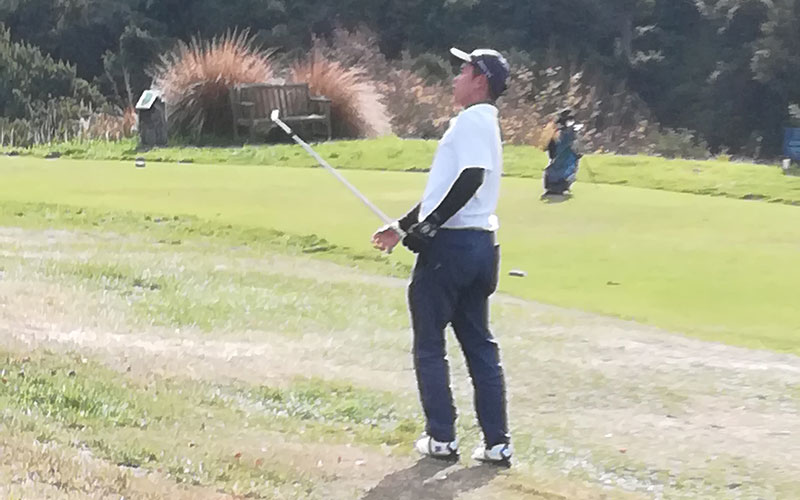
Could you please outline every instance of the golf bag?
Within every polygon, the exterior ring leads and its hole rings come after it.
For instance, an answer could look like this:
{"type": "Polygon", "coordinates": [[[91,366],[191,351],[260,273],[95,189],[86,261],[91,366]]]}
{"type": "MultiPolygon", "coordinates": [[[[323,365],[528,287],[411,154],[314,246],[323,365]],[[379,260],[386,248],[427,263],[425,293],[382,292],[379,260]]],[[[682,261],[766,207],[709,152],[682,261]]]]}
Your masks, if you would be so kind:
{"type": "Polygon", "coordinates": [[[575,126],[561,126],[558,133],[550,142],[547,149],[550,161],[544,172],[543,183],[546,194],[562,194],[570,189],[576,179],[579,166],[580,156],[575,151],[575,144],[577,137],[575,126]]]}

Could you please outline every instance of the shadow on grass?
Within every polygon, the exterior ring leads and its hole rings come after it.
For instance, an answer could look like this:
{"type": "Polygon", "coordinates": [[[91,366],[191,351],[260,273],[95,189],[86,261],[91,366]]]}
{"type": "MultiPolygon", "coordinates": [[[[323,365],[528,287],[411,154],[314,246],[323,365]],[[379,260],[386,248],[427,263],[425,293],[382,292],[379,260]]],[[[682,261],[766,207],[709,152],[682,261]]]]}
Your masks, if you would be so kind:
{"type": "Polygon", "coordinates": [[[503,469],[493,465],[479,465],[457,470],[444,476],[436,476],[446,469],[453,466],[452,462],[443,461],[430,458],[423,458],[409,468],[389,474],[376,486],[367,492],[361,500],[453,500],[462,494],[479,489],[487,485],[503,469]]]}
{"type": "Polygon", "coordinates": [[[549,193],[551,194],[544,194],[540,196],[540,200],[547,204],[553,204],[562,203],[567,201],[572,198],[572,194],[568,193],[562,194],[555,194],[549,193]]]}

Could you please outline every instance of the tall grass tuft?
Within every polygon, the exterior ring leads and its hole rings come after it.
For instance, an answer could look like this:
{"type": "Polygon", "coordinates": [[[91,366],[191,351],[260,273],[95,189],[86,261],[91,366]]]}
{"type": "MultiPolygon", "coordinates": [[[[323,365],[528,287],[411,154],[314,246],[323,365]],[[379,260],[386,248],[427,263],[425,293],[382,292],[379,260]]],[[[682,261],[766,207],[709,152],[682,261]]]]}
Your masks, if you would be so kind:
{"type": "Polygon", "coordinates": [[[227,135],[232,131],[232,119],[229,97],[229,89],[237,84],[264,83],[273,80],[273,70],[270,58],[275,50],[259,48],[254,38],[245,30],[240,32],[230,31],[209,41],[193,38],[189,43],[181,42],[171,51],[161,56],[160,60],[151,73],[156,87],[163,91],[168,107],[171,132],[195,138],[202,134],[227,135]]]}
{"type": "Polygon", "coordinates": [[[312,94],[325,96],[331,100],[331,113],[334,137],[373,137],[391,132],[390,117],[375,84],[367,75],[366,71],[359,66],[346,66],[339,62],[329,59],[323,55],[322,51],[315,48],[307,60],[293,64],[290,70],[290,80],[299,83],[308,83],[312,94]]]}
{"type": "Polygon", "coordinates": [[[67,99],[52,98],[45,103],[31,109],[30,118],[22,119],[11,119],[0,116],[0,149],[8,149],[24,148],[61,143],[80,142],[99,139],[107,141],[116,141],[133,136],[137,129],[137,114],[131,106],[123,110],[106,105],[97,110],[90,104],[71,102],[67,99]]]}

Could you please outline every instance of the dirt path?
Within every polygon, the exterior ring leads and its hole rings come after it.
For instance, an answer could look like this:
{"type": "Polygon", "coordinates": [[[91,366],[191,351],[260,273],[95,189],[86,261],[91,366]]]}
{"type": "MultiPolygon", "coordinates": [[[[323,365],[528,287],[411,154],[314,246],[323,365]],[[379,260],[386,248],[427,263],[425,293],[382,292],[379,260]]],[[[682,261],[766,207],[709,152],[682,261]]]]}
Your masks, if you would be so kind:
{"type": "MultiPolygon", "coordinates": [[[[452,479],[428,490],[429,498],[491,498],[517,488],[520,498],[600,498],[580,488],[563,496],[547,496],[584,481],[606,488],[613,499],[627,490],[649,498],[784,498],[800,489],[800,357],[699,341],[634,323],[500,296],[495,302],[494,327],[501,342],[508,378],[512,422],[519,449],[519,465],[510,476],[488,477],[481,470],[468,474],[463,466],[446,473],[452,479]],[[553,487],[539,491],[521,488],[513,478],[542,472],[559,474],[553,487]]],[[[408,332],[376,332],[368,342],[354,342],[360,332],[327,333],[307,332],[299,338],[270,333],[280,341],[264,342],[265,332],[243,332],[222,338],[189,330],[178,333],[162,327],[138,331],[122,323],[92,316],[82,305],[83,292],[43,281],[11,279],[9,270],[0,271],[0,337],[6,346],[20,349],[57,348],[87,351],[143,376],[186,375],[193,377],[226,377],[278,384],[296,375],[328,377],[413,396],[415,386],[408,356],[408,332]]],[[[23,259],[24,267],[34,267],[50,259],[68,259],[91,254],[92,248],[111,237],[64,232],[42,232],[1,229],[0,258],[23,259]]],[[[329,263],[277,255],[257,260],[219,255],[219,265],[298,275],[318,280],[367,283],[400,293],[405,280],[370,276],[329,263]]],[[[409,485],[431,480],[430,467],[396,457],[362,469],[351,486],[366,491],[364,498],[425,498],[405,495],[416,490],[409,485]]],[[[459,358],[453,362],[455,385],[463,417],[471,420],[469,387],[459,358]]],[[[190,248],[180,258],[189,261],[194,258],[190,248]]]]}

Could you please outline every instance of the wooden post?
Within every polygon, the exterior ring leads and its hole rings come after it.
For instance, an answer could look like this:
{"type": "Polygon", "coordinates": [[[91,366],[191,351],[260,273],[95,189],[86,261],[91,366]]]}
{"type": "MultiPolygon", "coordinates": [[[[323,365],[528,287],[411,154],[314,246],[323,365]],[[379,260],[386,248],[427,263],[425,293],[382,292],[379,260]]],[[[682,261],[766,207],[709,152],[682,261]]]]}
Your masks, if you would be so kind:
{"type": "Polygon", "coordinates": [[[146,149],[161,146],[166,146],[168,142],[168,131],[167,124],[166,105],[160,92],[152,90],[147,90],[142,95],[136,106],[139,119],[140,147],[146,149]]]}

